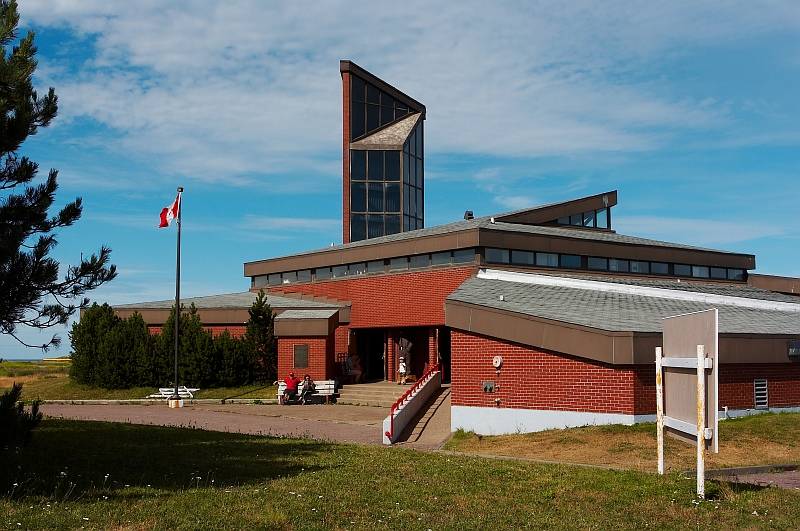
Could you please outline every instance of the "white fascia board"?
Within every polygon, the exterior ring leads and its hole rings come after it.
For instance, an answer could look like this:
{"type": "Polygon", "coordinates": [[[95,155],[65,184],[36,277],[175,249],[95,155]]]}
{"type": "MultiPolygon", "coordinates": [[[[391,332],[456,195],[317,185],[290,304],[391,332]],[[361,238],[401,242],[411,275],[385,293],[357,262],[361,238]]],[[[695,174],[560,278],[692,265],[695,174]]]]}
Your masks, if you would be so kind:
{"type": "Polygon", "coordinates": [[[792,313],[800,313],[800,304],[740,297],[675,290],[645,286],[630,285],[546,275],[531,273],[523,273],[492,269],[481,269],[476,276],[479,278],[538,285],[633,295],[682,301],[703,303],[711,305],[732,306],[760,310],[776,311],[792,313]]]}

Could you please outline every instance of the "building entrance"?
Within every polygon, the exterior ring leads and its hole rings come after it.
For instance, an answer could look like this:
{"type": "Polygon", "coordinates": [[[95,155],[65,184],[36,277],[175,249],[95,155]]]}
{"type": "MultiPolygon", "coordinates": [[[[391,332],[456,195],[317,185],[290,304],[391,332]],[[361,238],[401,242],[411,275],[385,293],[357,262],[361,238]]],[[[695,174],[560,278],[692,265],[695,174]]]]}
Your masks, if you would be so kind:
{"type": "Polygon", "coordinates": [[[356,347],[356,351],[360,357],[364,373],[364,381],[385,380],[385,334],[383,330],[355,330],[356,347]]]}

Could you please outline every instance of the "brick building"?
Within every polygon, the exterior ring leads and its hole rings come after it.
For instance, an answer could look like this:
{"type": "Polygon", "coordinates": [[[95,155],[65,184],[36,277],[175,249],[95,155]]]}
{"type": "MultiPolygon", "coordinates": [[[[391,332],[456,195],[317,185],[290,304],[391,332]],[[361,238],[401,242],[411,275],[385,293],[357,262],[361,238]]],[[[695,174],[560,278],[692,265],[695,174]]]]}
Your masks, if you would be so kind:
{"type": "MultiPolygon", "coordinates": [[[[424,228],[423,105],[349,61],[342,61],[343,99],[343,244],[314,251],[244,263],[244,275],[250,279],[249,292],[193,299],[207,328],[241,330],[256,292],[264,289],[276,314],[279,372],[309,373],[315,379],[338,379],[347,355],[358,355],[368,380],[396,380],[401,345],[412,372],[418,376],[437,363],[452,386],[452,426],[482,433],[503,433],[600,423],[630,423],[654,417],[654,351],[661,341],[661,318],[714,307],[719,309],[720,405],[733,415],[745,410],[800,408],[800,312],[800,280],[753,274],[755,256],[617,234],[611,226],[619,195],[614,191],[482,218],[466,212],[462,221],[424,228]],[[767,389],[767,400],[755,396],[755,387],[767,389]],[[500,369],[492,365],[495,356],[503,357],[500,369]]],[[[115,307],[121,315],[138,310],[154,329],[163,323],[172,301],[115,307]]]]}

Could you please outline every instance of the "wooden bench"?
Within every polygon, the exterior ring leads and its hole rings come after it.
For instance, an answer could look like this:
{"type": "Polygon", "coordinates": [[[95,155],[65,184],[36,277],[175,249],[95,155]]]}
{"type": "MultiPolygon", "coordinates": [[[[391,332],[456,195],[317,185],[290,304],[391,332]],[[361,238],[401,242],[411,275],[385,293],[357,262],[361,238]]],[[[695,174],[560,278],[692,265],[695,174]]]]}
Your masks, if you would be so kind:
{"type": "MultiPolygon", "coordinates": [[[[158,393],[153,393],[145,398],[153,398],[170,399],[174,394],[175,390],[174,386],[169,388],[159,388],[158,393]]],[[[179,386],[178,391],[180,398],[185,399],[193,399],[193,392],[199,391],[199,388],[188,388],[184,386],[179,386]]]]}
{"type": "MultiPolygon", "coordinates": [[[[335,380],[325,380],[323,381],[314,381],[315,389],[313,395],[309,398],[313,399],[317,397],[324,397],[326,403],[330,402],[331,398],[335,397],[336,393],[336,384],[335,380]]],[[[277,398],[281,402],[286,386],[285,381],[280,381],[278,384],[277,398]]],[[[296,402],[303,395],[304,383],[299,383],[296,402]]]]}

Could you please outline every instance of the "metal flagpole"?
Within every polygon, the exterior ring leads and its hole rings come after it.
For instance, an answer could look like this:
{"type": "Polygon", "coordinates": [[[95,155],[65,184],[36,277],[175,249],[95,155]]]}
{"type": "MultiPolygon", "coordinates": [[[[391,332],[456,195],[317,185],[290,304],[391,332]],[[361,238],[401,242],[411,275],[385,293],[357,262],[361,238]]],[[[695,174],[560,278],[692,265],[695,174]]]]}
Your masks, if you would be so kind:
{"type": "Polygon", "coordinates": [[[176,270],[176,285],[175,306],[176,310],[174,322],[175,327],[174,334],[174,370],[175,388],[172,400],[176,401],[176,407],[180,407],[180,398],[178,386],[178,361],[179,339],[180,301],[180,283],[181,249],[181,227],[182,205],[182,197],[183,187],[178,187],[177,190],[179,194],[178,206],[177,229],[177,247],[176,270]]]}

